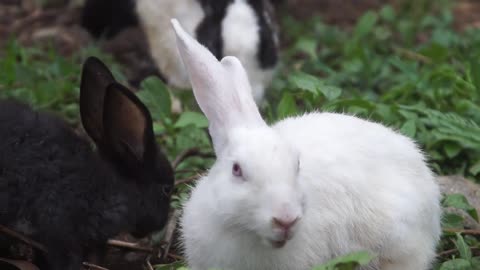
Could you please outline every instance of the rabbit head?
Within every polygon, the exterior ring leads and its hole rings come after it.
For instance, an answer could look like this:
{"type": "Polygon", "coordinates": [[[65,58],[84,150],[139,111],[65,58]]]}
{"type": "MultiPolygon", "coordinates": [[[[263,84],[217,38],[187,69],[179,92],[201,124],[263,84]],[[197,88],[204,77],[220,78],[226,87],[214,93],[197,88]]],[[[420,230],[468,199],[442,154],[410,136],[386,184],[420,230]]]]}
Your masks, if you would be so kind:
{"type": "Polygon", "coordinates": [[[84,64],[81,81],[80,102],[80,111],[83,127],[87,133],[95,143],[98,151],[105,161],[115,168],[121,178],[133,185],[139,196],[134,204],[135,220],[132,234],[137,237],[142,237],[151,232],[162,228],[166,221],[168,213],[170,196],[174,183],[174,177],[173,170],[168,160],[155,141],[151,117],[145,105],[127,88],[116,82],[112,74],[102,62],[91,56],[84,64]]]}
{"type": "Polygon", "coordinates": [[[177,36],[177,46],[189,75],[195,97],[201,109],[209,121],[209,128],[217,158],[216,162],[205,179],[211,187],[215,207],[215,213],[224,227],[230,230],[256,237],[262,242],[273,247],[281,247],[293,236],[300,225],[304,209],[304,195],[301,185],[297,180],[300,165],[298,152],[264,122],[253,99],[249,82],[245,71],[237,58],[228,56],[219,61],[205,48],[187,34],[176,20],[171,20],[177,36]]]}

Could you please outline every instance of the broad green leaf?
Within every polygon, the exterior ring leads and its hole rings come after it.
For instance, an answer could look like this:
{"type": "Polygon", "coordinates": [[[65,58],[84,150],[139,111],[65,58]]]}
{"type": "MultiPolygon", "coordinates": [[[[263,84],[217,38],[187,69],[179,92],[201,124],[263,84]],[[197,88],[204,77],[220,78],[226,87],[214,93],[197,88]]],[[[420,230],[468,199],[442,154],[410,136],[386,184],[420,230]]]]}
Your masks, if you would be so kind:
{"type": "Polygon", "coordinates": [[[451,142],[448,142],[444,144],[444,147],[443,147],[448,158],[453,158],[459,154],[461,152],[462,148],[459,144],[451,142]]]}
{"type": "Polygon", "coordinates": [[[378,19],[378,15],[374,12],[370,11],[364,14],[358,21],[354,31],[354,35],[358,38],[361,38],[365,36],[372,31],[372,30],[378,19]]]}
{"type": "Polygon", "coordinates": [[[478,91],[480,91],[480,59],[477,57],[473,57],[470,64],[471,66],[471,75],[473,83],[478,91]]]}
{"type": "Polygon", "coordinates": [[[358,266],[364,266],[368,264],[371,260],[375,258],[375,256],[373,256],[367,252],[363,251],[359,251],[361,252],[356,252],[346,255],[338,257],[320,266],[314,267],[313,270],[354,270],[358,266]]]}
{"type": "Polygon", "coordinates": [[[321,94],[327,98],[328,100],[332,100],[338,98],[341,94],[341,89],[335,86],[327,85],[322,81],[316,77],[302,72],[297,72],[297,73],[290,75],[288,79],[291,85],[292,85],[296,88],[303,90],[308,91],[316,95],[321,94]]]}
{"type": "Polygon", "coordinates": [[[403,134],[412,138],[414,138],[416,133],[416,123],[414,119],[412,119],[405,122],[400,129],[400,130],[403,134]]]}
{"type": "Polygon", "coordinates": [[[464,195],[460,194],[448,194],[444,199],[442,203],[444,207],[452,207],[464,210],[473,218],[477,221],[479,221],[478,216],[476,209],[472,206],[470,204],[464,195]]]}
{"type": "Polygon", "coordinates": [[[393,22],[395,18],[395,11],[391,5],[387,4],[380,10],[379,14],[382,19],[389,22],[393,22]]]}
{"type": "Polygon", "coordinates": [[[447,261],[442,264],[439,270],[472,270],[472,266],[470,262],[470,261],[463,259],[452,259],[454,260],[447,261]]]}
{"type": "Polygon", "coordinates": [[[463,217],[457,214],[451,213],[446,213],[443,215],[442,222],[442,227],[444,228],[459,229],[463,229],[463,225],[464,219],[463,217]]]}
{"type": "Polygon", "coordinates": [[[479,174],[480,172],[480,160],[477,161],[473,164],[475,165],[472,165],[469,169],[470,173],[475,176],[479,174]]]}
{"type": "Polygon", "coordinates": [[[182,113],[177,121],[174,126],[176,128],[181,128],[185,127],[189,125],[192,125],[198,128],[204,128],[208,127],[208,121],[206,117],[202,114],[197,112],[192,112],[188,111],[182,113]]]}
{"type": "Polygon", "coordinates": [[[155,77],[149,77],[141,82],[141,91],[137,92],[137,95],[140,99],[148,108],[154,120],[163,121],[167,118],[171,116],[171,97],[169,91],[167,87],[159,78],[155,77]]]}
{"type": "Polygon", "coordinates": [[[457,238],[455,242],[455,245],[460,254],[461,258],[465,259],[469,261],[472,259],[472,255],[470,247],[466,244],[463,238],[460,233],[456,233],[456,236],[457,238]]]}
{"type": "Polygon", "coordinates": [[[280,102],[277,107],[277,112],[278,118],[282,119],[286,117],[291,116],[297,113],[297,106],[295,102],[295,99],[291,93],[285,92],[280,102]]]}
{"type": "Polygon", "coordinates": [[[318,41],[314,39],[308,38],[302,38],[296,43],[295,48],[299,51],[306,53],[307,55],[313,59],[316,59],[317,57],[317,47],[318,41]]]}

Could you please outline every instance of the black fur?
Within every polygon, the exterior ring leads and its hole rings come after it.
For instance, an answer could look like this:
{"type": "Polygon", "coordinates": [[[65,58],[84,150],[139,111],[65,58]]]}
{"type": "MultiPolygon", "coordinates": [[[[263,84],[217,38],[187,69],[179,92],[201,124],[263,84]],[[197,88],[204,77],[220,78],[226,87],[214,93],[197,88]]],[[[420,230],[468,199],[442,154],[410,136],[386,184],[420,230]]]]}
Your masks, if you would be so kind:
{"type": "Polygon", "coordinates": [[[87,0],[82,13],[81,25],[87,29],[94,37],[98,38],[103,35],[108,38],[112,37],[118,33],[123,29],[128,27],[137,25],[138,21],[135,12],[135,0],[87,0]]]}
{"type": "Polygon", "coordinates": [[[232,0],[198,0],[201,5],[205,15],[204,19],[200,22],[196,29],[195,35],[198,41],[203,45],[209,49],[215,57],[219,60],[223,57],[223,41],[221,37],[222,29],[222,21],[225,17],[228,5],[234,1],[232,0]]]}
{"type": "Polygon", "coordinates": [[[36,112],[26,105],[11,101],[0,101],[0,185],[8,187],[2,193],[1,207],[0,224],[21,231],[47,247],[46,265],[41,269],[56,270],[78,270],[89,251],[101,250],[107,239],[123,231],[142,237],[153,231],[162,229],[168,217],[170,194],[174,184],[173,170],[155,142],[150,115],[144,105],[128,90],[114,81],[108,82],[113,78],[108,70],[98,59],[91,58],[85,63],[82,80],[81,95],[89,92],[98,94],[97,100],[104,100],[103,104],[81,103],[83,125],[91,121],[90,116],[104,120],[95,122],[87,131],[97,144],[98,152],[93,151],[90,143],[78,135],[59,118],[46,112],[36,112]],[[130,125],[134,117],[145,125],[130,125]],[[98,133],[91,132],[97,130],[96,124],[103,125],[98,133]],[[101,106],[103,110],[90,110],[95,106],[101,106]],[[91,87],[103,87],[98,90],[91,87]],[[106,78],[103,82],[99,77],[106,78]]]}
{"type": "MultiPolygon", "coordinates": [[[[108,37],[112,36],[128,26],[138,25],[138,21],[135,12],[135,0],[87,0],[83,12],[82,25],[96,37],[104,34],[108,37]]],[[[195,32],[197,40],[211,51],[219,60],[224,56],[223,51],[223,41],[221,36],[222,28],[221,24],[226,14],[227,8],[234,0],[197,0],[200,4],[205,14],[204,18],[197,27],[195,32]]],[[[258,17],[260,42],[257,54],[257,57],[261,67],[266,69],[274,67],[278,61],[278,47],[276,43],[276,30],[272,24],[273,18],[273,9],[269,8],[268,5],[278,5],[283,1],[279,0],[247,0],[255,12],[258,17]],[[265,16],[270,16],[269,20],[265,16]]]]}
{"type": "Polygon", "coordinates": [[[257,16],[259,25],[259,30],[260,42],[259,49],[257,53],[257,57],[260,63],[260,66],[265,69],[272,68],[277,64],[278,60],[278,48],[276,39],[277,35],[276,30],[272,24],[273,20],[273,12],[269,12],[268,2],[263,0],[248,0],[248,2],[253,8],[257,16]],[[268,18],[265,16],[269,16],[268,18]]]}

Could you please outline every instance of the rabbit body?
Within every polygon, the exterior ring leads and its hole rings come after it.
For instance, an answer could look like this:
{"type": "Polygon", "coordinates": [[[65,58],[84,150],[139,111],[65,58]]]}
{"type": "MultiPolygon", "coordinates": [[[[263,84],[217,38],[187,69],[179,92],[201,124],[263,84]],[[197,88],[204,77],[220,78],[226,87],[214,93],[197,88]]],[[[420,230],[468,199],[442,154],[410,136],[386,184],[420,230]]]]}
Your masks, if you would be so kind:
{"type": "Polygon", "coordinates": [[[183,30],[178,21],[173,20],[179,52],[187,68],[197,102],[209,121],[209,129],[217,159],[209,173],[198,182],[185,206],[181,222],[183,246],[188,264],[194,270],[220,269],[227,270],[308,270],[335,257],[352,252],[366,250],[376,255],[376,259],[362,269],[391,270],[427,270],[435,256],[435,248],[440,236],[440,195],[439,188],[421,152],[410,139],[381,125],[348,115],[317,112],[285,119],[270,127],[264,122],[253,99],[247,75],[240,61],[234,57],[226,57],[219,61],[208,51],[183,30]]]}
{"type": "Polygon", "coordinates": [[[273,21],[273,9],[268,1],[226,0],[202,0],[171,0],[163,1],[161,5],[155,0],[136,0],[136,10],[149,42],[151,54],[159,69],[171,85],[181,88],[189,88],[190,85],[186,71],[176,50],[175,35],[170,26],[170,18],[177,18],[182,24],[187,32],[195,37],[203,44],[219,59],[227,55],[233,55],[239,58],[245,66],[253,86],[254,97],[257,102],[261,102],[263,98],[265,89],[271,82],[278,59],[278,40],[276,31],[273,21]]]}
{"type": "Polygon", "coordinates": [[[128,190],[136,190],[118,176],[111,167],[94,154],[89,143],[77,135],[61,120],[49,114],[35,112],[25,105],[9,102],[0,102],[0,156],[1,180],[7,182],[7,206],[2,208],[8,210],[1,215],[0,223],[26,234],[41,243],[45,243],[52,256],[51,260],[63,267],[68,260],[75,259],[70,263],[81,266],[79,254],[83,254],[86,248],[94,249],[99,245],[122,230],[130,230],[134,228],[134,205],[128,204],[140,196],[128,190]],[[60,246],[63,250],[56,254],[60,246]]]}
{"type": "Polygon", "coordinates": [[[131,232],[134,236],[143,237],[152,231],[162,229],[168,218],[170,195],[168,190],[173,188],[173,169],[154,141],[148,112],[134,95],[115,82],[112,75],[102,63],[95,59],[89,59],[84,67],[81,90],[81,100],[82,120],[87,131],[97,145],[98,150],[94,151],[89,141],[77,134],[62,120],[52,114],[32,110],[29,106],[12,101],[0,101],[0,184],[7,187],[2,191],[0,224],[22,233],[45,246],[48,254],[40,260],[42,270],[79,270],[88,255],[102,255],[107,239],[123,232],[131,232]],[[128,146],[139,154],[134,159],[128,146]],[[124,145],[122,150],[117,149],[119,142],[124,145]],[[142,152],[146,145],[150,149],[142,152]]]}
{"type": "Polygon", "coordinates": [[[277,27],[274,17],[274,5],[279,5],[278,1],[263,0],[118,0],[87,0],[82,15],[82,25],[96,37],[103,35],[110,37],[116,34],[126,27],[135,25],[139,23],[148,41],[150,53],[158,70],[168,83],[177,88],[190,88],[188,76],[176,50],[174,34],[170,26],[170,18],[176,18],[181,21],[186,31],[197,38],[201,44],[205,45],[218,59],[228,55],[233,55],[239,58],[245,66],[252,83],[255,101],[259,102],[263,101],[264,92],[272,80],[278,60],[278,40],[277,27]]]}
{"type": "MultiPolygon", "coordinates": [[[[367,269],[397,270],[404,269],[426,270],[435,256],[435,247],[440,235],[440,195],[438,187],[420,152],[411,140],[380,125],[351,116],[328,113],[312,113],[300,117],[284,119],[271,127],[300,153],[301,164],[298,179],[305,194],[305,212],[298,226],[296,235],[281,249],[272,249],[261,244],[256,236],[245,231],[233,231],[223,225],[227,217],[218,214],[224,202],[218,200],[216,180],[205,176],[194,189],[191,198],[185,206],[182,224],[187,259],[193,270],[202,270],[214,267],[226,270],[282,269],[289,270],[307,270],[337,256],[366,249],[379,257],[367,269]]],[[[258,158],[268,158],[267,153],[259,153],[259,157],[252,157],[252,163],[258,158]]]]}

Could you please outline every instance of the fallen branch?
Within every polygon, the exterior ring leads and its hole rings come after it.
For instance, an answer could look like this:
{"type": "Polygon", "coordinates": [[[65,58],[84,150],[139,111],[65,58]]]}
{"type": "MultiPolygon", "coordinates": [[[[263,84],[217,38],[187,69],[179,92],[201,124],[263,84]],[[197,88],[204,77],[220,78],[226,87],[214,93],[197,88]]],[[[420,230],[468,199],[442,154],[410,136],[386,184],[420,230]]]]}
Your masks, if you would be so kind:
{"type": "Polygon", "coordinates": [[[151,263],[150,262],[151,255],[149,255],[145,260],[145,265],[146,263],[147,270],[154,270],[154,269],[151,263]]]}
{"type": "Polygon", "coordinates": [[[452,233],[460,233],[472,235],[480,235],[480,230],[468,229],[445,229],[442,231],[452,233]]]}
{"type": "MultiPolygon", "coordinates": [[[[446,250],[438,253],[437,256],[437,257],[441,257],[448,256],[453,254],[458,253],[458,249],[449,249],[451,250],[446,250]]],[[[469,248],[473,251],[476,250],[480,250],[480,248],[472,247],[469,248]]]]}
{"type": "Polygon", "coordinates": [[[93,264],[87,262],[83,262],[83,265],[87,267],[88,267],[88,269],[106,270],[110,270],[109,269],[93,264]]]}
{"type": "Polygon", "coordinates": [[[45,253],[47,253],[48,252],[46,247],[43,245],[27,237],[22,234],[12,230],[2,225],[0,225],[0,231],[7,235],[8,235],[21,241],[45,253]]]}
{"type": "Polygon", "coordinates": [[[165,236],[163,240],[165,244],[161,258],[163,260],[165,260],[169,252],[173,238],[174,233],[176,228],[177,222],[178,217],[180,213],[180,210],[176,209],[175,209],[172,214],[167,224],[166,229],[165,236]]]}
{"type": "Polygon", "coordinates": [[[36,10],[26,17],[12,24],[11,33],[15,33],[18,34],[26,29],[33,24],[39,21],[45,20],[56,16],[58,15],[58,10],[44,10],[38,9],[36,10]]]}
{"type": "Polygon", "coordinates": [[[433,61],[429,58],[425,56],[410,50],[398,47],[395,47],[394,50],[396,52],[403,55],[404,56],[409,59],[418,61],[425,64],[429,64],[433,61]]]}
{"type": "Polygon", "coordinates": [[[185,258],[181,256],[171,253],[168,253],[168,257],[172,258],[176,260],[184,260],[185,258]]]}
{"type": "Polygon", "coordinates": [[[121,248],[124,248],[139,251],[150,253],[154,252],[154,250],[152,247],[140,245],[138,243],[134,243],[117,240],[113,239],[109,239],[107,243],[110,246],[121,248]]]}

